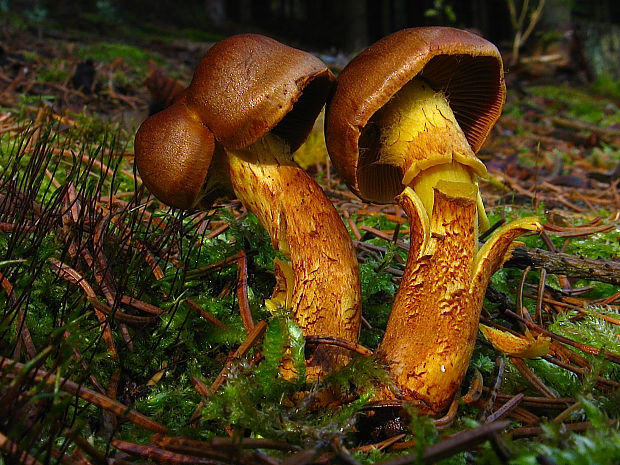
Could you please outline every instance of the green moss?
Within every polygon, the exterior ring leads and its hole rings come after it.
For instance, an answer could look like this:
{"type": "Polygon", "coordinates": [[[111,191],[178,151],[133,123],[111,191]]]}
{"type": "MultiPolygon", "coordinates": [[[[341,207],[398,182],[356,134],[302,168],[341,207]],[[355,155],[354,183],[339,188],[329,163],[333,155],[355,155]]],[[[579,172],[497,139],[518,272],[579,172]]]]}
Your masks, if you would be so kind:
{"type": "MultiPolygon", "coordinates": [[[[80,286],[61,279],[50,269],[49,258],[61,259],[81,270],[88,283],[98,283],[92,269],[68,253],[68,241],[53,231],[60,215],[49,213],[50,224],[35,234],[0,233],[0,270],[16,286],[36,348],[55,347],[42,366],[90,386],[89,373],[105,386],[115,371],[122,375],[118,398],[170,428],[171,433],[202,439],[225,435],[229,424],[255,437],[281,438],[304,447],[323,447],[336,437],[353,447],[356,418],[371,400],[376,388],[389,382],[385,368],[373,358],[356,357],[352,363],[324,381],[309,385],[304,378],[304,342],[299,329],[285,313],[270,315],[262,304],[273,288],[273,259],[277,256],[267,233],[252,214],[238,220],[226,207],[216,211],[211,219],[230,222],[231,228],[211,240],[199,232],[199,217],[149,203],[146,211],[167,225],[165,229],[142,221],[143,206],[129,196],[133,204],[113,210],[113,217],[128,228],[128,232],[109,221],[102,226],[104,253],[119,293],[135,296],[166,311],[152,323],[127,327],[135,349],[128,349],[116,320],[111,323],[119,358],[112,359],[101,336],[99,321],[80,286]],[[243,250],[247,254],[250,307],[255,318],[269,322],[264,338],[246,356],[232,362],[225,383],[209,399],[202,399],[191,384],[194,376],[210,386],[225,365],[227,358],[246,338],[234,290],[228,293],[229,286],[236,283],[238,272],[235,262],[209,271],[200,270],[243,250]],[[143,254],[127,245],[125,235],[155,251],[163,251],[157,260],[165,278],[156,280],[143,254]],[[226,325],[228,329],[216,328],[186,304],[189,297],[226,325]],[[299,372],[298,380],[285,380],[280,373],[281,359],[287,354],[299,372]],[[340,405],[314,409],[312,403],[328,392],[348,400],[340,405]],[[186,426],[200,400],[206,402],[197,429],[186,426]],[[146,382],[165,363],[169,366],[161,380],[147,389],[146,382]]],[[[121,171],[133,168],[121,155],[134,136],[85,112],[75,116],[75,128],[53,127],[42,131],[36,152],[61,184],[71,181],[80,194],[82,205],[94,204],[101,196],[134,191],[137,185],[121,171]],[[50,152],[52,147],[74,151],[75,157],[58,158],[50,152]],[[109,171],[88,163],[89,158],[105,164],[109,171]]],[[[572,435],[549,427],[539,444],[520,440],[510,444],[516,455],[513,463],[534,463],[543,453],[559,463],[584,460],[589,454],[602,462],[617,452],[610,444],[618,435],[607,427],[607,416],[619,415],[620,395],[595,390],[596,376],[618,379],[618,368],[603,358],[584,355],[592,367],[582,378],[540,359],[525,362],[559,396],[584,396],[583,408],[570,419],[589,419],[597,428],[591,432],[572,435]],[[562,447],[572,448],[570,458],[562,447]]],[[[397,287],[394,269],[402,271],[407,254],[389,241],[364,232],[363,241],[383,248],[363,254],[364,263],[360,264],[364,316],[373,329],[362,328],[360,343],[373,349],[380,343],[397,287]]],[[[0,176],[25,190],[50,213],[62,205],[63,196],[22,148],[27,139],[12,139],[6,134],[0,135],[0,176]]],[[[25,387],[23,395],[40,402],[50,401],[54,409],[44,429],[54,441],[64,441],[62,422],[68,413],[77,417],[74,427],[104,452],[109,443],[88,426],[101,421],[101,409],[38,384],[25,387]]],[[[620,346],[613,327],[595,316],[594,312],[616,316],[611,308],[592,307],[592,314],[574,321],[574,313],[559,314],[549,329],[565,336],[619,354],[620,346]]],[[[587,103],[585,95],[547,90],[540,97],[555,99],[556,111],[605,125],[615,121],[599,103],[587,103]]],[[[583,239],[570,238],[566,252],[611,260],[620,257],[620,233],[616,230],[583,239]]],[[[151,55],[139,50],[105,42],[82,48],[79,57],[108,62],[121,55],[129,66],[143,70],[151,55]]],[[[539,395],[508,360],[501,391],[539,395]]],[[[427,417],[413,417],[418,458],[426,446],[440,439],[427,417]]],[[[492,379],[496,351],[478,343],[471,364],[482,372],[487,386],[492,379]]],[[[514,299],[523,270],[502,269],[493,276],[492,285],[514,299]]],[[[11,355],[16,343],[15,310],[0,321],[0,346],[3,355],[11,355]]],[[[535,212],[531,206],[492,209],[491,221],[544,214],[543,204],[535,212]]],[[[93,213],[70,228],[75,240],[92,241],[92,232],[103,216],[93,213]]],[[[492,463],[498,460],[488,444],[477,453],[458,454],[444,463],[492,463]]],[[[603,168],[617,161],[617,149],[610,144],[591,151],[592,162],[603,168]]],[[[151,434],[123,420],[117,438],[149,443],[151,434]]],[[[380,215],[352,218],[358,224],[391,231],[397,224],[380,215]]],[[[475,426],[476,408],[462,405],[452,431],[475,426]]],[[[354,455],[363,463],[373,463],[398,454],[375,451],[354,455]]],[[[612,286],[596,282],[589,296],[608,296],[615,292],[612,286]]],[[[113,78],[119,85],[131,85],[132,74],[123,72],[113,78]]],[[[524,237],[527,246],[544,247],[539,236],[524,237]]],[[[537,285],[539,273],[531,271],[526,284],[537,285]]],[[[0,299],[0,313],[9,313],[8,299],[0,299]]],[[[562,291],[552,275],[546,285],[558,291],[562,291]]],[[[575,215],[575,225],[592,220],[575,215]]],[[[54,78],[59,66],[40,79],[54,78]]],[[[122,305],[121,310],[131,314],[141,313],[122,305]]],[[[22,105],[39,102],[25,96],[22,105]]],[[[35,455],[41,459],[46,452],[42,446],[35,455]]],[[[535,302],[525,298],[525,306],[532,309],[535,302]]],[[[563,246],[565,238],[554,238],[556,245],[563,246]]],[[[562,157],[574,158],[574,153],[560,153],[562,157]]],[[[97,287],[98,299],[106,299],[97,287]]],[[[523,108],[514,106],[517,117],[523,108]]],[[[575,288],[588,282],[573,282],[575,288]]]]}
{"type": "Polygon", "coordinates": [[[593,427],[582,433],[572,433],[567,431],[558,424],[548,423],[543,426],[543,437],[536,441],[520,441],[516,444],[517,450],[516,457],[510,461],[510,465],[534,465],[543,462],[561,465],[575,465],[608,464],[617,463],[617,459],[620,455],[620,431],[615,427],[610,426],[608,418],[589,400],[583,397],[579,399],[584,407],[585,418],[593,423],[593,427]]]}
{"type": "Polygon", "coordinates": [[[554,86],[537,86],[529,87],[528,91],[534,95],[546,99],[546,105],[548,109],[555,110],[567,117],[575,118],[588,123],[604,126],[610,126],[620,122],[620,117],[618,113],[616,104],[608,98],[593,98],[591,94],[585,90],[565,85],[554,86]],[[615,105],[616,111],[609,111],[608,108],[613,108],[615,105]]]}
{"type": "MultiPolygon", "coordinates": [[[[187,375],[182,374],[173,378],[169,375],[149,390],[148,394],[134,405],[135,409],[148,415],[155,420],[169,428],[171,434],[188,434],[189,426],[188,428],[189,421],[199,402],[200,398],[196,391],[193,387],[187,375]]],[[[133,440],[129,433],[126,439],[133,440]]]]}
{"type": "Polygon", "coordinates": [[[620,80],[614,79],[608,76],[603,75],[597,77],[595,81],[591,84],[591,88],[594,93],[604,96],[614,97],[612,98],[620,99],[620,80]]]}
{"type": "Polygon", "coordinates": [[[224,38],[222,35],[213,33],[203,29],[183,28],[180,32],[182,36],[189,40],[193,41],[202,42],[216,42],[224,38]]]}
{"type": "Polygon", "coordinates": [[[495,363],[492,358],[488,355],[482,352],[481,348],[478,348],[475,352],[472,358],[470,365],[478,369],[481,373],[490,374],[492,373],[495,365],[495,363]]]}
{"type": "MultiPolygon", "coordinates": [[[[620,229],[617,228],[605,233],[599,233],[588,236],[584,238],[572,238],[565,250],[566,253],[579,255],[594,259],[601,259],[616,260],[620,259],[620,229]]],[[[554,241],[559,245],[562,238],[558,238],[554,241]]]]}
{"type": "MultiPolygon", "coordinates": [[[[295,347],[296,334],[294,329],[292,336],[289,331],[290,325],[283,318],[273,318],[269,324],[262,346],[263,360],[254,368],[245,359],[234,361],[231,366],[224,385],[204,403],[203,418],[219,431],[229,425],[246,428],[265,437],[294,439],[286,422],[293,413],[284,408],[281,401],[296,391],[296,383],[285,380],[279,372],[280,362],[290,344],[295,347]]],[[[298,365],[299,350],[293,350],[294,365],[298,365]]]]}
{"type": "Polygon", "coordinates": [[[164,62],[160,55],[146,51],[138,47],[122,43],[110,42],[96,42],[94,43],[85,45],[80,47],[76,52],[76,56],[82,59],[91,59],[98,62],[110,63],[116,59],[120,58],[139,74],[146,75],[148,70],[149,62],[151,59],[160,64],[164,62]]]}
{"type": "Polygon", "coordinates": [[[617,326],[599,317],[597,314],[606,314],[617,319],[617,312],[613,311],[609,306],[591,306],[585,307],[586,315],[582,318],[574,319],[578,312],[566,312],[558,314],[555,318],[549,329],[554,332],[578,342],[584,343],[598,348],[605,349],[620,355],[620,341],[617,336],[617,326]]]}
{"type": "Polygon", "coordinates": [[[69,71],[65,68],[63,60],[53,60],[49,65],[39,70],[36,76],[36,80],[39,82],[62,83],[67,81],[70,76],[69,71]]]}

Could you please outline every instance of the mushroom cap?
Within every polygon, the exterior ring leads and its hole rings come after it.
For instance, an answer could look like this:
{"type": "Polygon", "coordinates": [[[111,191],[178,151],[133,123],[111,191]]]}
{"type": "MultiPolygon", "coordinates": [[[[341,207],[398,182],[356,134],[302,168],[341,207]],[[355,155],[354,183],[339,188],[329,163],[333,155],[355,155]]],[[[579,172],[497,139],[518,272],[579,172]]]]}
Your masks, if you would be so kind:
{"type": "Polygon", "coordinates": [[[215,141],[212,134],[186,106],[183,98],[166,109],[151,116],[143,122],[136,134],[134,147],[136,165],[143,182],[150,192],[163,202],[169,205],[185,209],[194,208],[198,202],[203,185],[205,181],[215,148],[215,141]]]}
{"type": "Polygon", "coordinates": [[[383,106],[406,84],[415,77],[422,77],[434,90],[443,92],[474,153],[479,150],[501,113],[505,99],[505,88],[502,59],[498,50],[492,43],[470,32],[446,27],[423,27],[398,31],[380,40],[367,48],[354,58],[343,70],[338,77],[334,91],[327,105],[325,128],[327,148],[334,165],[349,187],[364,200],[378,202],[390,202],[404,187],[401,182],[403,175],[398,168],[390,165],[377,165],[377,176],[383,177],[384,193],[378,198],[363,190],[358,183],[358,173],[360,166],[360,150],[369,147],[375,142],[372,135],[364,135],[364,130],[371,117],[383,106]]]}
{"type": "Polygon", "coordinates": [[[292,152],[298,148],[308,135],[327,97],[335,78],[322,61],[309,53],[290,47],[265,36],[253,34],[240,34],[222,40],[208,50],[198,65],[187,93],[188,104],[225,147],[231,149],[241,149],[251,144],[272,130],[286,141],[292,152]]]}

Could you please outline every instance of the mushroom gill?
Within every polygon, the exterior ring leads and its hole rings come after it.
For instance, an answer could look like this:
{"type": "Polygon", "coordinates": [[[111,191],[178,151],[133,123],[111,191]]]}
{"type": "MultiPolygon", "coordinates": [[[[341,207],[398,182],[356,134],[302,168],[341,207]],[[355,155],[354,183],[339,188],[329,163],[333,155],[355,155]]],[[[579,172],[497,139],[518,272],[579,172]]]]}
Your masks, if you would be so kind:
{"type": "Polygon", "coordinates": [[[505,95],[501,57],[493,44],[471,33],[450,28],[429,27],[399,31],[368,47],[350,62],[341,73],[328,105],[325,129],[328,151],[336,167],[351,189],[363,199],[380,203],[395,202],[403,208],[410,221],[410,248],[403,277],[399,286],[383,339],[376,353],[386,363],[397,389],[383,388],[376,400],[400,399],[416,402],[422,410],[436,415],[448,406],[463,378],[473,350],[483,298],[491,276],[510,255],[516,237],[541,228],[535,218],[517,220],[495,231],[481,248],[478,243],[479,231],[489,228],[477,180],[487,174],[484,164],[475,156],[500,114],[505,95]]]}
{"type": "MultiPolygon", "coordinates": [[[[292,154],[306,138],[332,87],[334,76],[319,59],[308,53],[256,34],[241,34],[226,38],[209,49],[199,63],[191,83],[182,96],[169,107],[145,120],[136,136],[136,164],[145,184],[158,198],[172,205],[188,209],[208,207],[215,197],[222,194],[235,195],[255,215],[271,236],[273,247],[283,254],[275,263],[276,285],[272,298],[266,302],[268,307],[286,306],[306,336],[330,336],[356,343],[359,334],[361,291],[357,262],[351,239],[335,208],[317,183],[293,161],[292,154]]],[[[309,378],[314,379],[336,370],[351,358],[346,349],[321,345],[309,356],[307,373],[309,378]]]]}

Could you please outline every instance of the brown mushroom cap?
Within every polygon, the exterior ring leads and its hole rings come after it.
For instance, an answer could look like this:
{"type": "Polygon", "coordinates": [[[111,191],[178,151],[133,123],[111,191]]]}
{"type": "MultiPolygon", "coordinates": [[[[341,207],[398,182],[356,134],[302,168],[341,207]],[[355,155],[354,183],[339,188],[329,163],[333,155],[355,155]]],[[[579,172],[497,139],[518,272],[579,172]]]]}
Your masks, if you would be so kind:
{"type": "Polygon", "coordinates": [[[378,202],[391,202],[404,188],[401,181],[403,175],[398,168],[388,165],[376,165],[377,174],[385,190],[378,199],[364,191],[358,182],[358,173],[362,165],[374,162],[372,154],[361,159],[360,152],[372,152],[378,136],[370,131],[364,131],[371,117],[397,93],[407,82],[416,77],[421,77],[435,90],[445,94],[457,120],[474,152],[478,151],[500,115],[505,99],[505,87],[502,61],[498,50],[492,43],[470,32],[446,27],[424,27],[398,31],[380,40],[363,51],[352,60],[339,75],[333,95],[328,104],[325,127],[326,139],[329,154],[337,170],[351,189],[364,200],[378,202]]]}
{"type": "MultiPolygon", "coordinates": [[[[243,34],[229,37],[215,44],[201,59],[190,85],[173,105],[147,119],[137,132],[135,141],[136,163],[140,174],[146,186],[158,199],[172,206],[187,209],[195,208],[201,199],[214,154],[216,138],[225,148],[238,149],[248,146],[270,131],[284,139],[292,152],[297,149],[306,138],[323,106],[335,78],[322,61],[308,53],[285,45],[264,36],[252,34],[243,34]]],[[[227,176],[222,169],[215,174],[209,173],[210,177],[227,176]]]]}
{"type": "Polygon", "coordinates": [[[185,209],[190,209],[196,206],[211,162],[215,147],[215,141],[212,134],[187,107],[183,101],[179,101],[166,109],[150,117],[142,123],[135,137],[136,164],[143,182],[150,192],[166,204],[185,209]]]}
{"type": "Polygon", "coordinates": [[[288,46],[264,36],[253,34],[242,34],[232,36],[217,43],[204,55],[195,72],[187,94],[188,105],[197,112],[204,124],[211,129],[217,140],[227,148],[238,149],[246,147],[272,130],[287,142],[292,152],[298,148],[308,135],[330,91],[334,77],[321,60],[308,53],[288,46]]]}

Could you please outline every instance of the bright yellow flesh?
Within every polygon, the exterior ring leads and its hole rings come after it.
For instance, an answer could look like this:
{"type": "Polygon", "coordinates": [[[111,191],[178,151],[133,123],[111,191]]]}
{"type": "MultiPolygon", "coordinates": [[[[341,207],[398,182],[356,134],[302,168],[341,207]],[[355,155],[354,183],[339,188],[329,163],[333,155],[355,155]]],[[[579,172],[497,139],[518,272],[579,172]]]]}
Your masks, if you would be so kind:
{"type": "Polygon", "coordinates": [[[445,181],[463,183],[472,185],[474,182],[471,171],[466,167],[460,164],[452,162],[452,163],[437,165],[426,170],[421,174],[414,178],[410,185],[423,202],[426,212],[430,215],[432,214],[434,202],[434,190],[437,186],[438,182],[445,181]]]}
{"type": "MultiPolygon", "coordinates": [[[[381,111],[381,120],[383,124],[381,128],[382,142],[381,162],[401,166],[403,162],[402,158],[407,156],[409,142],[415,140],[421,134],[429,131],[458,125],[452,111],[443,95],[437,93],[421,79],[414,79],[399,91],[393,98],[381,111]]],[[[436,155],[443,156],[448,154],[441,153],[436,155]]]]}
{"type": "Polygon", "coordinates": [[[376,353],[387,363],[398,391],[390,392],[387,388],[377,396],[377,400],[388,400],[396,398],[421,402],[420,410],[438,414],[450,403],[466,372],[475,342],[480,312],[486,289],[492,274],[509,258],[517,236],[540,230],[540,224],[533,218],[519,219],[499,228],[480,249],[476,251],[475,230],[477,189],[474,184],[441,180],[436,185],[433,215],[429,218],[422,200],[411,188],[406,188],[396,199],[409,218],[411,235],[407,264],[392,309],[383,339],[376,353]]]}
{"type": "Polygon", "coordinates": [[[540,229],[537,221],[530,218],[513,222],[498,230],[478,249],[478,229],[487,230],[488,224],[478,186],[478,177],[486,175],[485,167],[475,156],[444,95],[434,91],[421,80],[414,80],[402,89],[375,118],[382,132],[379,163],[394,163],[402,170],[405,189],[395,199],[409,217],[411,236],[407,263],[382,341],[376,353],[388,364],[397,392],[386,390],[376,397],[387,401],[395,397],[420,402],[421,411],[439,413],[450,403],[466,372],[476,338],[479,316],[486,288],[491,276],[509,256],[517,236],[540,229]]]}
{"type": "Polygon", "coordinates": [[[290,154],[290,150],[284,139],[268,134],[244,149],[234,150],[227,149],[228,161],[231,171],[231,178],[237,195],[255,215],[263,226],[268,230],[274,248],[290,258],[289,246],[285,224],[280,217],[283,213],[277,202],[277,196],[281,194],[281,172],[298,169],[290,154]],[[237,181],[238,166],[257,166],[257,171],[248,175],[250,177],[243,184],[237,181]]]}
{"type": "Polygon", "coordinates": [[[403,184],[407,185],[421,172],[434,166],[454,161],[470,168],[472,172],[482,177],[487,174],[484,164],[477,159],[457,121],[445,95],[435,91],[421,79],[413,79],[398,92],[377,114],[374,118],[381,134],[379,159],[376,163],[387,164],[399,167],[403,174],[403,184]]]}
{"type": "MultiPolygon", "coordinates": [[[[330,336],[356,343],[359,334],[361,297],[359,272],[354,248],[345,226],[331,202],[317,183],[292,160],[289,149],[284,141],[276,136],[266,135],[244,150],[226,150],[232,186],[237,196],[256,217],[269,233],[273,247],[284,255],[285,260],[276,259],[274,266],[276,285],[272,298],[267,300],[266,305],[271,311],[283,306],[291,310],[298,325],[306,336],[330,336]]],[[[339,368],[350,360],[350,353],[344,349],[323,345],[317,348],[308,362],[307,377],[315,379],[339,368]]]]}
{"type": "MultiPolygon", "coordinates": [[[[478,176],[486,176],[486,168],[476,157],[457,121],[444,94],[435,91],[421,79],[414,79],[404,86],[378,114],[376,119],[381,131],[381,145],[379,163],[388,163],[400,167],[403,173],[403,184],[412,187],[423,203],[428,216],[432,216],[434,201],[434,191],[440,181],[472,184],[477,186],[478,176]]],[[[476,200],[478,217],[477,228],[485,231],[489,226],[480,195],[476,193],[476,200]]]]}

